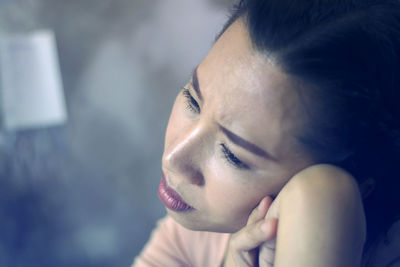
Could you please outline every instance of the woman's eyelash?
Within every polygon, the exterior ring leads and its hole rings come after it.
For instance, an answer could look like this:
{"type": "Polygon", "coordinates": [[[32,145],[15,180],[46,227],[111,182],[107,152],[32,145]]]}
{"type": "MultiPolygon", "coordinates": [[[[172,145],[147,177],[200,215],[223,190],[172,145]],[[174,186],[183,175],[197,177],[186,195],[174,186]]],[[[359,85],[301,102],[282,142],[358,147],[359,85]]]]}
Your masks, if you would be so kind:
{"type": "MultiPolygon", "coordinates": [[[[233,154],[226,145],[222,143],[223,144],[220,144],[222,152],[223,155],[227,162],[232,165],[236,168],[241,169],[249,169],[250,167],[246,164],[244,163],[233,154]]],[[[186,106],[191,112],[200,113],[200,107],[198,103],[193,97],[190,92],[187,88],[183,88],[182,91],[183,96],[186,98],[185,103],[186,101],[186,106]]]]}
{"type": "Polygon", "coordinates": [[[230,151],[226,145],[222,143],[223,144],[220,144],[222,152],[224,157],[230,164],[239,169],[249,169],[250,167],[239,159],[230,151]]]}
{"type": "Polygon", "coordinates": [[[198,103],[192,96],[187,88],[183,88],[183,89],[182,93],[186,100],[187,107],[190,111],[198,113],[200,112],[200,107],[198,103]]]}

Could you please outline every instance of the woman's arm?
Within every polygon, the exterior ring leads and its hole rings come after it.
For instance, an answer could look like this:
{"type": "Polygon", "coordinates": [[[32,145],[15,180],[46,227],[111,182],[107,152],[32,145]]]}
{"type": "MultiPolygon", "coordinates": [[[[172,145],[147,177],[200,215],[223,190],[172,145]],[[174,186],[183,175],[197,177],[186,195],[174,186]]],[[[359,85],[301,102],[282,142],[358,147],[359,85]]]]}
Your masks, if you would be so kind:
{"type": "Polygon", "coordinates": [[[289,267],[294,266],[303,267],[334,267],[359,266],[361,256],[366,233],[365,221],[361,199],[357,184],[352,176],[341,169],[331,165],[322,164],[309,167],[295,175],[280,193],[279,219],[274,267],[289,267]]]}

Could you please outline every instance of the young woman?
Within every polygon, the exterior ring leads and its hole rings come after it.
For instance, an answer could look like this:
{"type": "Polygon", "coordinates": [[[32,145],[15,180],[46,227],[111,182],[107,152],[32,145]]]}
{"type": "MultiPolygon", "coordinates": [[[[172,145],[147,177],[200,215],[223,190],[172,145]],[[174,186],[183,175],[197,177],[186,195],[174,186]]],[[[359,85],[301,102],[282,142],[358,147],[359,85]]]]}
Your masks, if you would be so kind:
{"type": "MultiPolygon", "coordinates": [[[[190,81],[177,96],[166,133],[159,195],[168,212],[168,216],[160,221],[149,242],[133,266],[300,266],[315,267],[372,265],[374,246],[398,217],[399,213],[400,147],[399,92],[400,78],[400,2],[396,0],[332,0],[320,1],[288,0],[249,0],[240,2],[208,55],[195,69],[190,81]]],[[[386,262],[396,262],[396,254],[386,262]]]]}

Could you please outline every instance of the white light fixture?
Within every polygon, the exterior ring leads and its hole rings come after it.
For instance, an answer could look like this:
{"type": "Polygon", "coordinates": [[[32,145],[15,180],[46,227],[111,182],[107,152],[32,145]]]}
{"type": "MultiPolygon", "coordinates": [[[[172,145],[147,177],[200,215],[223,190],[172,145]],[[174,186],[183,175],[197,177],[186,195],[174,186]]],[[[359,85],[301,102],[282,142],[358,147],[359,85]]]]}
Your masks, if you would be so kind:
{"type": "Polygon", "coordinates": [[[67,114],[55,41],[53,32],[46,30],[42,30],[29,33],[0,36],[0,112],[4,129],[13,131],[15,130],[55,126],[65,123],[67,119],[67,114]]]}

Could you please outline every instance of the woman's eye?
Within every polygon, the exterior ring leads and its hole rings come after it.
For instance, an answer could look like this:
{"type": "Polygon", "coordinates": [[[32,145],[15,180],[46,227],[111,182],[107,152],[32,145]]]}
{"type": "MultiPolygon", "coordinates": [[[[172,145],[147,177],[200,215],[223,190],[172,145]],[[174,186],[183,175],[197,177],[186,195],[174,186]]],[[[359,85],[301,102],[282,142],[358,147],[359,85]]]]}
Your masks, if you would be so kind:
{"type": "Polygon", "coordinates": [[[200,107],[198,103],[192,96],[187,88],[183,88],[182,94],[186,99],[186,105],[187,107],[191,112],[200,113],[200,107]]]}
{"type": "Polygon", "coordinates": [[[221,145],[221,149],[224,157],[230,164],[239,169],[249,169],[250,167],[235,156],[228,148],[225,144],[219,144],[221,145]]]}

